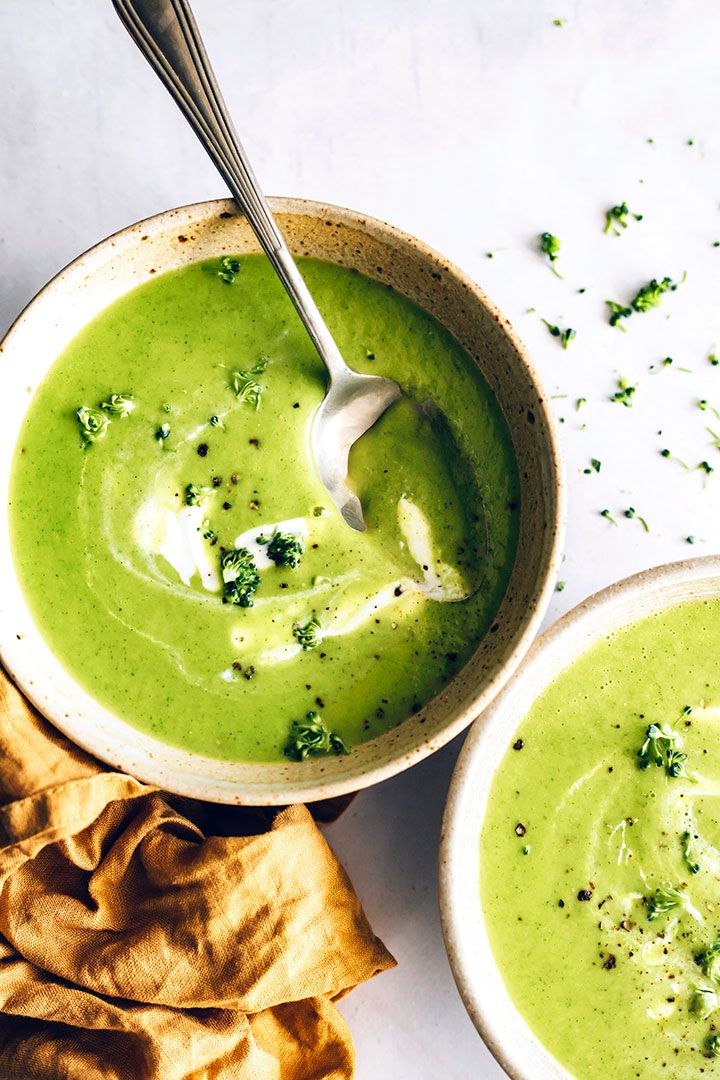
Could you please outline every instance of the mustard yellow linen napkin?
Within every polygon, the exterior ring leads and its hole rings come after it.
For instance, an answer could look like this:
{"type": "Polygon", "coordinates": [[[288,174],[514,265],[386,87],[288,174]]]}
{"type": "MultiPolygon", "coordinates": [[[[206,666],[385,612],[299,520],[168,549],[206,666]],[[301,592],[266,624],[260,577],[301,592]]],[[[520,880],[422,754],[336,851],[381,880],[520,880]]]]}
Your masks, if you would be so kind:
{"type": "Polygon", "coordinates": [[[346,1080],[355,1073],[351,1035],[332,1001],[395,962],[371,929],[349,881],[305,807],[294,806],[275,813],[235,810],[176,800],[125,775],[106,770],[49,726],[0,671],[0,1076],[4,1080],[325,1080],[346,1080]]]}

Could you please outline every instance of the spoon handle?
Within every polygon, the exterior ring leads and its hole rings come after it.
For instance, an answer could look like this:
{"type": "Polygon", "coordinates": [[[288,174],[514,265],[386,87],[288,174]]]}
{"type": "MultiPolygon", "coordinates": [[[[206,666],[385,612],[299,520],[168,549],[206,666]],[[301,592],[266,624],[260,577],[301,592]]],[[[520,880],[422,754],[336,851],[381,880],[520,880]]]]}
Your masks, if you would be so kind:
{"type": "Polygon", "coordinates": [[[331,380],[340,379],[349,371],[330,332],[315,303],[275,221],[229,116],[192,12],[188,0],[113,0],[115,8],[134,41],[175,100],[225,181],[236,202],[247,218],[259,242],[280,278],[328,371],[331,380]]]}

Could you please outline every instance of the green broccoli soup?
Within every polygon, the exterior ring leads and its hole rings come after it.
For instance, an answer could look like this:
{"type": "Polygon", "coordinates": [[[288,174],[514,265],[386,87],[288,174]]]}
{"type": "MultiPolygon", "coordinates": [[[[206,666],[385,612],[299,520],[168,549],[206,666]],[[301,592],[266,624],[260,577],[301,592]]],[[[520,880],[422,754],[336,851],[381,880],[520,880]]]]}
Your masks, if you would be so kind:
{"type": "Polygon", "coordinates": [[[274,761],[343,752],[392,728],[428,702],[476,648],[501,602],[515,555],[519,501],[517,472],[508,431],[492,394],[469,356],[435,320],[388,287],[352,271],[313,260],[301,260],[303,273],[350,366],[396,379],[406,393],[352,449],[349,480],[361,498],[368,528],[362,535],[346,526],[320,482],[309,450],[311,422],[325,390],[325,370],[272,269],[261,255],[200,262],[157,277],[112,304],[78,335],[56,361],[32,399],[18,442],[12,475],[10,514],[14,557],[21,585],[38,628],[64,667],[103,705],[139,729],[175,746],[230,760],[274,761]]]}
{"type": "Polygon", "coordinates": [[[720,1076],[720,659],[720,600],[695,601],[677,606],[614,633],[574,662],[542,693],[514,735],[493,782],[481,837],[481,900],[493,952],[512,1000],[543,1044],[575,1077],[621,1080],[720,1076]]]}

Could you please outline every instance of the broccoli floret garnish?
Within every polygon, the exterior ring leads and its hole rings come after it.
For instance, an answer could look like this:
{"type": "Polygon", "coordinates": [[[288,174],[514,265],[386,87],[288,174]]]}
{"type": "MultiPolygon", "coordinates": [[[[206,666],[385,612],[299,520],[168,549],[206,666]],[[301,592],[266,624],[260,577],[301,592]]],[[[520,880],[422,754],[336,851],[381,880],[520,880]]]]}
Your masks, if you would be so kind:
{"type": "Polygon", "coordinates": [[[108,416],[102,411],[84,406],[76,410],[76,416],[80,427],[84,449],[104,436],[110,422],[108,416]]]}
{"type": "Polygon", "coordinates": [[[109,415],[124,418],[135,409],[136,405],[132,394],[112,393],[107,400],[101,402],[99,408],[109,415]]]}
{"type": "Polygon", "coordinates": [[[316,648],[320,641],[319,632],[321,628],[321,624],[314,614],[305,624],[296,624],[293,628],[293,634],[303,650],[308,651],[316,648]]]}
{"type": "Polygon", "coordinates": [[[234,284],[237,276],[240,271],[241,267],[240,261],[236,258],[231,256],[223,256],[220,261],[220,268],[217,272],[217,276],[221,278],[225,283],[230,285],[234,284]]]}
{"type": "Polygon", "coordinates": [[[253,555],[245,548],[223,550],[220,561],[221,573],[223,584],[223,597],[226,601],[245,608],[253,606],[255,593],[260,583],[260,579],[253,555]]]}
{"type": "Polygon", "coordinates": [[[638,763],[641,769],[645,769],[652,764],[664,769],[668,776],[675,778],[685,775],[685,763],[687,756],[681,749],[681,740],[679,735],[665,722],[651,724],[647,727],[645,740],[638,752],[638,763]]]}
{"type": "Polygon", "coordinates": [[[647,917],[649,921],[653,921],[662,915],[678,908],[684,908],[687,904],[687,896],[683,891],[670,885],[663,885],[656,889],[654,893],[647,899],[647,917]]]}
{"type": "Polygon", "coordinates": [[[268,360],[263,358],[252,368],[234,372],[231,381],[233,391],[240,402],[249,404],[255,408],[259,408],[260,401],[264,388],[256,379],[267,369],[268,360]]]}
{"type": "Polygon", "coordinates": [[[705,1049],[707,1056],[716,1057],[720,1056],[720,1033],[709,1034],[705,1041],[705,1049]]]}
{"type": "Polygon", "coordinates": [[[202,505],[211,493],[211,489],[207,487],[203,487],[190,483],[185,487],[184,500],[186,505],[191,506],[197,506],[202,505]]]}
{"type": "Polygon", "coordinates": [[[701,1019],[708,1019],[711,1014],[718,1008],[719,1001],[716,992],[711,988],[707,987],[694,987],[689,1005],[690,1011],[701,1019]]]}
{"type": "Polygon", "coordinates": [[[695,956],[695,961],[706,976],[714,982],[720,983],[720,936],[714,942],[705,948],[695,956]]]}
{"type": "Polygon", "coordinates": [[[299,564],[304,551],[302,538],[293,534],[276,531],[269,540],[261,536],[257,537],[257,542],[263,544],[267,543],[267,556],[279,567],[285,567],[296,568],[299,564]]]}
{"type": "Polygon", "coordinates": [[[309,755],[332,754],[340,755],[349,753],[342,739],[335,733],[329,731],[324,721],[315,710],[307,712],[306,719],[293,722],[284,752],[287,757],[296,761],[305,761],[309,755]]]}

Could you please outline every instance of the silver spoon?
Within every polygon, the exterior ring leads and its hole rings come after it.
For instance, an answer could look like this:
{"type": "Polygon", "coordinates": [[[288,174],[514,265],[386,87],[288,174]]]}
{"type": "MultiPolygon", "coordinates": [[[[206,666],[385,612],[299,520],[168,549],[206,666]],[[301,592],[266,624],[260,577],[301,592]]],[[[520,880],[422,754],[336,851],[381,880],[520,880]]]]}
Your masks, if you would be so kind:
{"type": "Polygon", "coordinates": [[[348,526],[363,532],[365,527],[360,500],[347,486],[349,449],[403,393],[397,383],[387,378],[359,374],[347,366],[299,271],[266,202],[228,114],[197,27],[188,0],[113,0],[114,6],[133,39],[178,104],[248,220],[298,312],[328,372],[327,392],[313,422],[312,447],[320,478],[348,526]]]}

